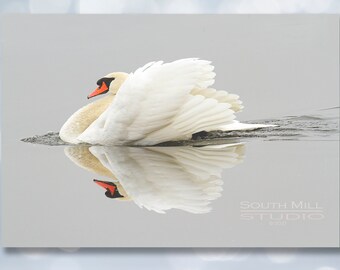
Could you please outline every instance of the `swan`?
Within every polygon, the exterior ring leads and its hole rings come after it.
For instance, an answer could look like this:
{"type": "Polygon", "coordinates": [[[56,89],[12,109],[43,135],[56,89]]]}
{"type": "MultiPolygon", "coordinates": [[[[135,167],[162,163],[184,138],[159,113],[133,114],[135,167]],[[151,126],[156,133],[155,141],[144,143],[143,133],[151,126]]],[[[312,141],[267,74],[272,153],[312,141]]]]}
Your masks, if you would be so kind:
{"type": "Polygon", "coordinates": [[[210,203],[221,196],[222,186],[222,173],[224,169],[231,168],[243,162],[245,150],[244,144],[239,143],[220,145],[212,145],[201,147],[182,146],[178,147],[144,147],[100,146],[77,145],[69,146],[64,149],[66,155],[73,163],[82,168],[110,179],[109,181],[94,179],[95,183],[106,190],[105,196],[121,201],[132,201],[141,208],[160,213],[165,213],[172,208],[195,214],[203,214],[211,211],[210,203]]]}
{"type": "Polygon", "coordinates": [[[105,145],[153,145],[168,141],[191,139],[192,134],[202,131],[224,130],[222,131],[253,129],[265,127],[269,125],[251,124],[243,124],[235,120],[235,113],[243,109],[242,103],[237,95],[211,88],[214,82],[214,66],[208,61],[195,58],[188,58],[166,63],[162,61],[148,63],[131,74],[119,72],[110,73],[97,81],[98,86],[87,98],[92,98],[99,95],[104,95],[104,97],[89,104],[76,111],[64,124],[60,130],[59,136],[63,141],[74,144],[83,143],[105,145]]]}

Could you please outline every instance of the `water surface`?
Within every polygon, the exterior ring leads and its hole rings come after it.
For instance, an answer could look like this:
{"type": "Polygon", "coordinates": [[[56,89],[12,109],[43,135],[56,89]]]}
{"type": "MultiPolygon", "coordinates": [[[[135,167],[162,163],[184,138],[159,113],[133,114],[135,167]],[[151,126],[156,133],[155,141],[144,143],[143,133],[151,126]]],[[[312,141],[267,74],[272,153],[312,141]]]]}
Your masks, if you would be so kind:
{"type": "Polygon", "coordinates": [[[6,156],[4,212],[4,241],[6,246],[100,246],[104,247],[113,246],[215,247],[290,246],[338,246],[338,197],[338,164],[339,158],[338,107],[308,114],[256,121],[258,123],[276,124],[276,127],[244,132],[217,132],[196,134],[192,140],[183,142],[171,142],[151,147],[67,145],[60,140],[56,132],[24,139],[29,144],[16,140],[4,146],[6,156]]]}

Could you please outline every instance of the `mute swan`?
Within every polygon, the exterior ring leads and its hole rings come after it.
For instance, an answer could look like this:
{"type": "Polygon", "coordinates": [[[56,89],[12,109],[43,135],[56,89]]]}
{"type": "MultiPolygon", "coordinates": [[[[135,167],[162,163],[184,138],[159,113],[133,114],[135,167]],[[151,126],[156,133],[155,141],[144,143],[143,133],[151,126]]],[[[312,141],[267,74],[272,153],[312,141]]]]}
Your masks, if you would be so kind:
{"type": "Polygon", "coordinates": [[[245,148],[243,144],[236,143],[227,145],[212,145],[201,147],[130,147],[108,146],[69,146],[65,148],[65,154],[75,164],[87,170],[109,178],[109,181],[93,180],[106,190],[105,195],[110,198],[126,201],[132,200],[140,207],[162,214],[171,209],[178,209],[188,212],[198,214],[206,213],[211,210],[210,203],[221,196],[223,182],[221,178],[223,169],[234,167],[243,161],[245,148]]]}
{"type": "Polygon", "coordinates": [[[119,72],[111,73],[97,81],[98,88],[87,97],[91,98],[99,95],[106,94],[103,98],[87,105],[77,111],[65,122],[60,131],[60,139],[73,144],[84,143],[106,145],[154,145],[162,142],[174,140],[186,140],[191,138],[192,134],[202,131],[254,129],[263,127],[267,125],[243,124],[234,120],[235,114],[243,108],[242,103],[237,95],[209,88],[214,82],[214,67],[207,61],[194,58],[188,58],[175,61],[170,63],[156,62],[149,63],[130,74],[119,72]]]}

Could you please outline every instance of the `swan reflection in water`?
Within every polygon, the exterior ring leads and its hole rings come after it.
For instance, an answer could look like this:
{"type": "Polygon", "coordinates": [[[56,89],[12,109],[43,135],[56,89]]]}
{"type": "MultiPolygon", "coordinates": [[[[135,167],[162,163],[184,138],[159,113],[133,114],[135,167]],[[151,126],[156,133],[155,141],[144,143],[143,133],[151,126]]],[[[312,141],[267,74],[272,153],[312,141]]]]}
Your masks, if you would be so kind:
{"type": "Polygon", "coordinates": [[[111,180],[102,180],[94,179],[95,183],[106,189],[105,195],[110,198],[114,198],[118,200],[132,200],[140,207],[160,213],[164,213],[170,209],[178,209],[188,212],[198,214],[207,213],[211,210],[210,203],[221,196],[222,184],[221,174],[224,168],[232,168],[243,161],[245,146],[239,142],[234,144],[214,145],[199,147],[186,146],[176,147],[146,147],[90,146],[81,145],[65,147],[65,155],[78,166],[102,176],[109,178],[111,180]]]}

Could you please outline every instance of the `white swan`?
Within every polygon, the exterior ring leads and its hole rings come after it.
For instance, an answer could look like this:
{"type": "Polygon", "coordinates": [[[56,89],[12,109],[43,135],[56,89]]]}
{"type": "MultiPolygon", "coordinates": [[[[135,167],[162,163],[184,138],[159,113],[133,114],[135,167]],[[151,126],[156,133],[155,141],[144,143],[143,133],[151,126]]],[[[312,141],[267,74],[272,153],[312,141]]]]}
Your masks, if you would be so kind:
{"type": "Polygon", "coordinates": [[[65,154],[77,165],[85,169],[109,178],[111,182],[94,180],[107,190],[105,194],[109,197],[125,201],[132,200],[140,207],[160,213],[164,213],[171,209],[178,209],[188,212],[198,214],[208,213],[211,209],[210,203],[220,197],[223,183],[221,176],[223,169],[233,167],[242,162],[244,157],[244,145],[238,143],[227,145],[213,145],[201,147],[130,147],[108,146],[88,146],[82,145],[65,147],[65,154]]]}
{"type": "Polygon", "coordinates": [[[107,93],[105,97],[87,105],[76,112],[69,118],[60,130],[60,136],[62,140],[73,144],[84,143],[106,145],[119,145],[123,144],[136,145],[152,145],[166,141],[190,139],[192,134],[202,131],[253,129],[264,127],[267,125],[243,124],[234,120],[236,112],[240,111],[243,107],[237,95],[209,88],[214,82],[215,73],[213,71],[214,67],[207,61],[194,58],[188,58],[175,61],[170,63],[156,62],[149,63],[130,74],[120,72],[108,74],[97,82],[98,87],[88,98],[107,93]]]}

